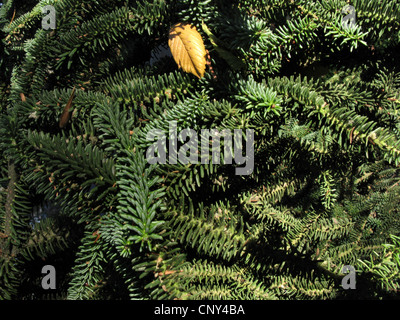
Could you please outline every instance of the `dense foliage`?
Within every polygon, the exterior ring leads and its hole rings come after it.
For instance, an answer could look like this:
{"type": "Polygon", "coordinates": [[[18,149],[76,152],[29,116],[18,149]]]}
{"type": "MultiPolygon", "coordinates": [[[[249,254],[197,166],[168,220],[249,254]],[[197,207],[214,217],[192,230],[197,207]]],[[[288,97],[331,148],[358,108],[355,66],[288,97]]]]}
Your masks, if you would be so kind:
{"type": "Polygon", "coordinates": [[[343,23],[347,1],[337,0],[306,1],[302,0],[237,0],[231,1],[201,0],[83,0],[4,0],[0,12],[0,224],[0,299],[295,299],[394,298],[399,291],[400,249],[399,235],[400,93],[400,0],[351,1],[356,13],[356,24],[343,23]],[[235,175],[237,164],[189,163],[148,164],[145,151],[153,144],[145,136],[154,129],[168,134],[171,121],[176,121],[178,129],[254,129],[254,171],[249,175],[235,175]],[[170,54],[159,54],[167,46],[169,30],[176,22],[187,22],[197,27],[209,52],[209,65],[202,79],[179,70],[170,54]],[[41,268],[51,264],[57,269],[57,290],[43,290],[41,268]],[[341,285],[343,265],[352,265],[357,271],[357,289],[344,290],[341,285]],[[50,4],[56,8],[56,29],[44,30],[42,7],[50,4]],[[72,103],[68,121],[60,127],[60,118],[71,96],[72,103]]]}

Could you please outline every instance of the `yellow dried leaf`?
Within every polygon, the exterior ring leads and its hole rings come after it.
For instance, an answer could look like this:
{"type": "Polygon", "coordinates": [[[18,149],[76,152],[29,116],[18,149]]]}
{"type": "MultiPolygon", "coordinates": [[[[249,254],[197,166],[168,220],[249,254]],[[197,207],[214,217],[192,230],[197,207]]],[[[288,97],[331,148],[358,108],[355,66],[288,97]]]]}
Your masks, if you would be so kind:
{"type": "Polygon", "coordinates": [[[177,23],[170,29],[169,36],[169,46],[175,61],[180,69],[186,72],[191,73],[200,78],[204,76],[206,65],[206,50],[202,39],[200,33],[196,30],[195,26],[185,23],[177,23]]]}

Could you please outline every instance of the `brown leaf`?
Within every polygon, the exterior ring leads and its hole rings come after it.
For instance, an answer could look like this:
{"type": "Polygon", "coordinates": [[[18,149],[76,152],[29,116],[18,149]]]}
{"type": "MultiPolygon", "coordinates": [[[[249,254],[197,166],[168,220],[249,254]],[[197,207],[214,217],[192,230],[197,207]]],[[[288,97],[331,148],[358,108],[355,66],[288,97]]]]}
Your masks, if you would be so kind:
{"type": "Polygon", "coordinates": [[[97,230],[91,234],[95,237],[96,235],[96,240],[95,238],[94,243],[96,243],[100,237],[100,235],[99,230],[97,230]]]}
{"type": "Polygon", "coordinates": [[[59,126],[60,128],[64,128],[67,123],[69,119],[70,114],[69,110],[72,104],[73,99],[75,94],[75,88],[76,90],[75,86],[72,91],[71,95],[66,105],[60,118],[59,126]]]}
{"type": "Polygon", "coordinates": [[[158,272],[155,276],[155,277],[160,276],[160,277],[166,275],[174,274],[176,271],[177,270],[167,270],[163,272],[158,272]]]}
{"type": "Polygon", "coordinates": [[[16,12],[16,9],[14,9],[13,15],[9,25],[10,27],[11,25],[14,20],[16,12]]]}
{"type": "Polygon", "coordinates": [[[201,35],[196,29],[196,27],[186,23],[177,23],[170,29],[169,36],[169,41],[168,43],[173,57],[179,68],[186,72],[191,73],[200,78],[204,76],[206,65],[206,50],[201,35]]]}
{"type": "Polygon", "coordinates": [[[8,236],[8,235],[2,232],[0,232],[0,238],[7,238],[8,236]]]}
{"type": "Polygon", "coordinates": [[[350,132],[350,144],[352,144],[353,140],[353,133],[355,129],[355,127],[353,127],[350,132]]]}

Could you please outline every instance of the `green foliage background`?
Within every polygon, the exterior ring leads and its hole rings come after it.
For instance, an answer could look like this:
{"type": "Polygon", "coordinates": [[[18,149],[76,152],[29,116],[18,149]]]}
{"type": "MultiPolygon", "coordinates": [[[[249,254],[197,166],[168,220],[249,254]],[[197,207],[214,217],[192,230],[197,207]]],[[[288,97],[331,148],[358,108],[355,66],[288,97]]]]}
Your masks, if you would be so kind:
{"type": "Polygon", "coordinates": [[[0,225],[0,299],[295,299],[396,298],[399,288],[399,174],[400,152],[400,0],[351,1],[356,13],[356,26],[341,25],[347,1],[247,0],[224,1],[172,0],[133,1],[127,0],[46,0],[38,1],[6,0],[0,10],[0,225]],[[178,129],[253,129],[255,133],[255,168],[250,176],[235,175],[235,165],[189,164],[148,164],[144,154],[152,142],[145,139],[151,129],[161,130],[168,135],[168,123],[177,120],[178,129]],[[160,46],[166,46],[170,26],[178,22],[188,22],[196,26],[203,37],[215,75],[208,68],[205,78],[199,79],[178,69],[171,56],[156,57],[160,46]],[[46,264],[54,265],[57,271],[57,291],[41,290],[41,268],[46,264]],[[56,30],[42,30],[42,6],[52,4],[58,13],[56,30]],[[357,271],[357,290],[344,290],[341,286],[343,265],[353,265],[357,271]],[[68,125],[60,130],[58,121],[74,87],[76,92],[68,125]]]}

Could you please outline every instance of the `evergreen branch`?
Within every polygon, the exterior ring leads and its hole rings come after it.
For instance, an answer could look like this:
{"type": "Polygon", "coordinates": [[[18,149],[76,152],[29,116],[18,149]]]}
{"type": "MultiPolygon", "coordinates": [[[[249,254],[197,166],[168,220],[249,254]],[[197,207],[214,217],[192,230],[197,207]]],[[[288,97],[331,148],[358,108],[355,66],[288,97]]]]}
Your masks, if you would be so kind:
{"type": "Polygon", "coordinates": [[[125,223],[123,228],[129,235],[126,241],[134,243],[140,243],[141,250],[144,244],[147,246],[148,250],[152,250],[153,242],[161,240],[162,236],[159,234],[160,228],[165,222],[156,218],[160,210],[164,210],[163,202],[161,199],[164,194],[163,188],[159,188],[152,191],[150,190],[158,185],[161,180],[159,177],[152,177],[154,166],[146,168],[145,160],[143,155],[138,153],[134,154],[128,153],[129,157],[121,158],[117,167],[118,171],[117,176],[118,179],[117,184],[120,190],[118,195],[119,203],[118,210],[125,223]]]}
{"type": "Polygon", "coordinates": [[[12,248],[12,245],[10,241],[12,234],[11,235],[12,227],[12,220],[13,214],[12,209],[15,198],[15,191],[17,180],[17,174],[14,163],[9,161],[8,168],[8,173],[10,178],[8,183],[7,192],[7,198],[5,204],[4,216],[3,235],[1,241],[2,245],[0,249],[5,256],[14,255],[15,248],[12,248]]]}
{"type": "Polygon", "coordinates": [[[104,268],[103,266],[106,262],[104,254],[102,250],[102,240],[98,241],[95,241],[96,237],[91,230],[97,227],[90,223],[86,228],[85,234],[82,240],[82,244],[79,248],[77,255],[76,264],[72,271],[72,279],[70,283],[70,287],[68,289],[68,299],[77,300],[90,300],[95,298],[97,289],[98,286],[104,277],[104,268]]]}

